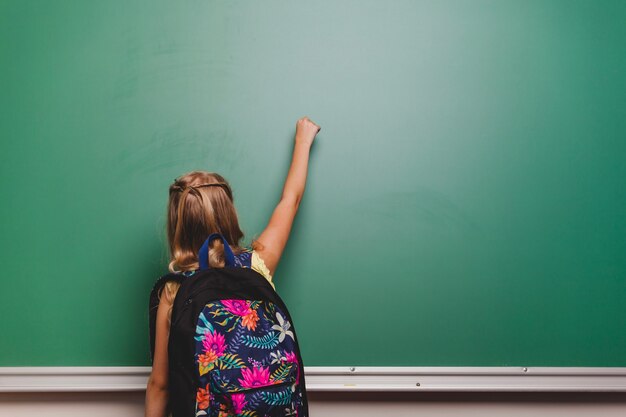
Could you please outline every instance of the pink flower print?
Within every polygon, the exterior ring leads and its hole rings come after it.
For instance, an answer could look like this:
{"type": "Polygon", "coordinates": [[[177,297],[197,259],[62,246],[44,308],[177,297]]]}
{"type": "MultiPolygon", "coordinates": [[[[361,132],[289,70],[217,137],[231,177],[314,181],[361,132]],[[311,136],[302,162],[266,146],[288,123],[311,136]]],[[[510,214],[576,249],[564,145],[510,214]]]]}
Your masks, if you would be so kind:
{"type": "Polygon", "coordinates": [[[245,394],[234,394],[231,396],[232,402],[232,406],[234,414],[241,414],[247,403],[245,400],[245,394]]]}
{"type": "Polygon", "coordinates": [[[205,352],[212,352],[215,356],[219,357],[223,355],[226,347],[225,343],[225,339],[223,335],[217,332],[212,333],[208,332],[205,334],[205,338],[203,342],[203,347],[205,352]]]}
{"type": "Polygon", "coordinates": [[[233,314],[241,316],[246,316],[251,312],[250,303],[245,300],[238,300],[221,300],[222,305],[226,308],[226,310],[233,314]]]}
{"type": "Polygon", "coordinates": [[[269,371],[269,367],[264,368],[260,367],[258,368],[253,368],[252,370],[245,368],[242,369],[242,373],[243,379],[238,380],[242,387],[248,388],[252,388],[266,386],[270,384],[269,378],[270,374],[269,371]]]}
{"type": "Polygon", "coordinates": [[[295,352],[286,352],[285,350],[285,356],[281,359],[286,363],[294,363],[297,368],[297,373],[296,377],[299,381],[300,377],[300,367],[299,367],[297,358],[295,354],[295,352]]]}
{"type": "Polygon", "coordinates": [[[297,358],[294,352],[285,352],[285,361],[291,363],[298,363],[297,358]]]}

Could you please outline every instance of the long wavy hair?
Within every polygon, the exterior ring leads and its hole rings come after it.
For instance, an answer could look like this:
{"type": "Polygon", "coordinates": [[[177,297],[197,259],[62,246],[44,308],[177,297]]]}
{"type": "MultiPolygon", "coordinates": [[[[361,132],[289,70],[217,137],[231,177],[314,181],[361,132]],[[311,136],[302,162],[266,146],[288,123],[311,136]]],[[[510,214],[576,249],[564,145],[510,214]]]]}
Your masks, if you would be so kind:
{"type": "MultiPolygon", "coordinates": [[[[199,268],[198,251],[208,236],[213,233],[219,233],[223,235],[236,255],[246,250],[239,245],[244,235],[239,225],[237,213],[235,209],[231,187],[220,174],[201,171],[194,171],[177,178],[169,188],[169,199],[167,211],[167,234],[170,254],[169,271],[174,272],[192,271],[199,268]]],[[[224,256],[224,246],[220,240],[214,240],[210,246],[208,264],[212,267],[223,267],[225,263],[224,256]]],[[[179,287],[172,282],[165,287],[168,298],[173,301],[179,287]]]]}
{"type": "MultiPolygon", "coordinates": [[[[241,253],[243,249],[239,244],[244,235],[240,228],[237,214],[233,200],[233,193],[227,181],[219,174],[200,171],[194,171],[180,177],[170,186],[167,219],[167,232],[170,254],[169,271],[178,272],[198,269],[199,263],[197,255],[201,246],[208,236],[213,233],[219,233],[223,235],[235,253],[241,253]]],[[[209,265],[213,267],[224,267],[224,248],[221,240],[214,240],[209,251],[209,265]]]]}

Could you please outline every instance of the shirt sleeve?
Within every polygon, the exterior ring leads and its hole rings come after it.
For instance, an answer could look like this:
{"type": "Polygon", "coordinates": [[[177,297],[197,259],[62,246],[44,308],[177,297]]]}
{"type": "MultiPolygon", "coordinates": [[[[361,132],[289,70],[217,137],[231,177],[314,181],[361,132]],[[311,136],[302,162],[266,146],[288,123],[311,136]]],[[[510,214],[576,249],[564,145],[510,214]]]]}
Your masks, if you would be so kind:
{"type": "Polygon", "coordinates": [[[275,288],[269,269],[266,266],[263,260],[256,251],[252,251],[251,268],[265,277],[271,285],[275,288]]]}

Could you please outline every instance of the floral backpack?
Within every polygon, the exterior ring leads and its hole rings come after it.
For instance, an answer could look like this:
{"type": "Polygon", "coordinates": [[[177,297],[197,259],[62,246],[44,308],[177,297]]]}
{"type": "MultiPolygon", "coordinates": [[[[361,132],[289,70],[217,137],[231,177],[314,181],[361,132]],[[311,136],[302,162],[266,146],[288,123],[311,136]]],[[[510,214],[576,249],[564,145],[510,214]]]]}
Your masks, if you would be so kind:
{"type": "Polygon", "coordinates": [[[181,284],[173,304],[168,345],[169,381],[169,409],[173,417],[202,416],[214,417],[239,416],[249,417],[280,416],[308,417],[308,412],[303,367],[295,332],[290,315],[284,303],[264,277],[249,267],[250,253],[235,256],[222,235],[212,234],[204,243],[199,253],[200,269],[190,273],[168,274],[157,280],[150,297],[150,327],[151,357],[154,358],[156,315],[159,302],[158,294],[167,281],[176,281],[181,284]],[[208,247],[215,238],[224,242],[225,268],[208,268],[208,247]]]}

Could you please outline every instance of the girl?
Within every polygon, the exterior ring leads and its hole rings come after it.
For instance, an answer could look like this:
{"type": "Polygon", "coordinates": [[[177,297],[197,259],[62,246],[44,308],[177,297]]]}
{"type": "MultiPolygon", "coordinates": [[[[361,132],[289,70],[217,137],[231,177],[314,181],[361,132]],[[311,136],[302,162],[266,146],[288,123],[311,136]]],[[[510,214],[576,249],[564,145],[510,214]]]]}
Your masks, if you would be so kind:
{"type": "MultiPolygon", "coordinates": [[[[169,271],[192,275],[199,267],[198,252],[207,236],[219,232],[225,239],[235,255],[235,263],[240,266],[247,265],[262,275],[273,285],[272,278],[288,239],[293,221],[304,192],[307,174],[310,148],[320,127],[306,117],[297,121],[294,150],[291,165],[284,186],[282,195],[265,229],[253,243],[251,252],[240,246],[243,234],[239,226],[231,189],[225,179],[218,174],[195,171],[178,178],[170,187],[167,222],[167,233],[171,257],[169,271]]],[[[171,309],[180,284],[170,280],[165,286],[160,296],[156,315],[154,351],[152,371],[148,381],[146,395],[146,417],[164,417],[168,407],[168,342],[170,327],[171,309]]],[[[213,268],[225,266],[224,244],[217,238],[210,247],[208,264],[213,268]]]]}

